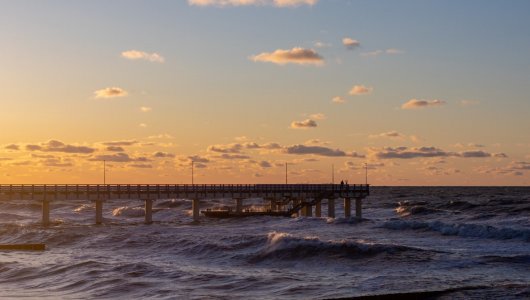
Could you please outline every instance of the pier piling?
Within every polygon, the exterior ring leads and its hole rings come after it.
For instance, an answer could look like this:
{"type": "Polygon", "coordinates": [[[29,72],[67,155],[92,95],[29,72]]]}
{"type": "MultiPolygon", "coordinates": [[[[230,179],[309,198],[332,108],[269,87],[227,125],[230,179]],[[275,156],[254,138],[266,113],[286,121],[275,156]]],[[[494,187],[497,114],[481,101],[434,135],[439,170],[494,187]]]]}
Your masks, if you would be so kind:
{"type": "Polygon", "coordinates": [[[98,200],[95,201],[95,207],[96,211],[95,220],[96,225],[99,225],[103,223],[103,200],[98,199],[98,200]]]}
{"type": "Polygon", "coordinates": [[[198,222],[199,220],[200,204],[200,200],[198,199],[194,199],[193,198],[192,203],[193,221],[198,222]]]}
{"type": "Polygon", "coordinates": [[[333,218],[335,218],[335,199],[330,198],[329,200],[328,198],[328,217],[333,218]]]}
{"type": "Polygon", "coordinates": [[[152,212],[153,200],[151,199],[145,199],[145,224],[152,224],[152,216],[153,210],[152,212]]]}
{"type": "Polygon", "coordinates": [[[362,219],[362,198],[357,198],[355,199],[356,213],[356,218],[361,219],[362,219]]]}
{"type": "Polygon", "coordinates": [[[315,217],[320,218],[321,216],[321,208],[322,202],[321,204],[321,199],[320,199],[316,201],[315,208],[315,217]]]}
{"type": "Polygon", "coordinates": [[[50,222],[50,201],[46,199],[45,198],[42,202],[42,225],[45,226],[49,226],[50,222]]]}
{"type": "Polygon", "coordinates": [[[351,216],[351,199],[349,198],[344,198],[344,214],[345,218],[350,218],[351,216]]]}

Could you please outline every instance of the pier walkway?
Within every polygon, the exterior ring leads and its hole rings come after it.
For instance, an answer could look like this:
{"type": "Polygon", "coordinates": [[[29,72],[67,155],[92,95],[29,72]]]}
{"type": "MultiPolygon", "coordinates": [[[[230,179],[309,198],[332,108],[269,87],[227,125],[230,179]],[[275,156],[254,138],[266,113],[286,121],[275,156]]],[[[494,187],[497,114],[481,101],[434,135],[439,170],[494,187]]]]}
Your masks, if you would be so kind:
{"type": "Polygon", "coordinates": [[[351,200],[355,199],[356,217],[361,218],[362,199],[369,195],[369,185],[356,184],[352,185],[332,184],[181,184],[177,185],[167,184],[69,184],[46,185],[42,184],[16,184],[12,185],[0,185],[0,200],[33,200],[42,202],[42,223],[47,226],[50,222],[50,202],[60,200],[86,200],[95,202],[96,224],[103,223],[102,213],[104,201],[119,199],[136,199],[145,201],[145,223],[152,223],[152,209],[153,201],[160,199],[192,199],[193,221],[199,221],[200,202],[209,199],[234,199],[236,211],[241,212],[243,208],[243,200],[251,198],[261,198],[269,203],[271,211],[289,210],[295,212],[299,212],[304,216],[312,216],[314,207],[315,217],[321,217],[321,200],[328,199],[328,217],[335,217],[335,199],[344,199],[345,217],[350,217],[351,211],[351,200]]]}

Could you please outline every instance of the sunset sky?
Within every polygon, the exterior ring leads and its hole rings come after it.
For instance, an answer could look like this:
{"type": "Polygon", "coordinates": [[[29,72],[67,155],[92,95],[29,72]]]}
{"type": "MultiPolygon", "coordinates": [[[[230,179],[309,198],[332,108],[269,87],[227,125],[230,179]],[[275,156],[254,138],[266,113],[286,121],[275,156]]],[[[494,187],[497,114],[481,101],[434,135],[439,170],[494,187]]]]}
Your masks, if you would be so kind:
{"type": "Polygon", "coordinates": [[[287,162],[290,183],[329,183],[333,164],[336,181],[346,180],[350,183],[364,183],[364,162],[369,164],[369,183],[376,185],[530,185],[530,1],[449,0],[445,1],[411,0],[188,0],[132,0],[50,1],[1,0],[0,5],[0,127],[0,183],[103,183],[103,160],[107,161],[107,183],[191,183],[191,160],[195,166],[195,183],[282,183],[287,162]]]}

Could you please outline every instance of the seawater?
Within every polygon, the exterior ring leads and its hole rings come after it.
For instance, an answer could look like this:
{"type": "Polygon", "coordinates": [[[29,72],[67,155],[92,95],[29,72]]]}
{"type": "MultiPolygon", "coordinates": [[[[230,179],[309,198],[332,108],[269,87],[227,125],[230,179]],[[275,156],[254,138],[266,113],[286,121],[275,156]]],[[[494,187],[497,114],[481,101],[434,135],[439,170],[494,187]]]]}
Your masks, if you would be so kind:
{"type": "MultiPolygon", "coordinates": [[[[321,299],[429,291],[447,291],[436,295],[439,299],[477,298],[530,299],[530,188],[504,187],[372,187],[372,195],[363,202],[363,221],[352,218],[298,218],[264,217],[222,220],[202,218],[199,224],[193,224],[190,217],[191,201],[184,199],[168,199],[155,201],[154,225],[143,225],[143,203],[133,200],[111,200],[104,204],[105,225],[93,226],[95,209],[89,201],[52,201],[52,226],[40,227],[41,205],[37,202],[16,200],[0,202],[0,243],[46,243],[47,250],[43,252],[0,251],[0,298],[77,299],[137,299],[144,298],[173,299],[321,299]]],[[[203,209],[232,205],[232,200],[204,200],[201,205],[203,209]]],[[[342,201],[337,201],[336,216],[343,216],[342,201]]],[[[260,199],[245,200],[245,205],[260,205],[260,199]]],[[[323,216],[327,213],[324,199],[323,216]]]]}

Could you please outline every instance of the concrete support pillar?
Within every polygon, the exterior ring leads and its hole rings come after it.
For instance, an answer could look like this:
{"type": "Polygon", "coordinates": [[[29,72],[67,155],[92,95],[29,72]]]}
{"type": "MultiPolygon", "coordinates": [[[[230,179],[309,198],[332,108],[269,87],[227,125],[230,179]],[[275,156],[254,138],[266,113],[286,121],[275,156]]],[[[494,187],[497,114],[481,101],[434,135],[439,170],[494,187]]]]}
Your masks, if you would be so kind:
{"type": "Polygon", "coordinates": [[[236,201],[236,211],[237,213],[241,213],[243,210],[243,199],[239,198],[235,199],[236,201]]]}
{"type": "Polygon", "coordinates": [[[151,199],[145,199],[145,224],[151,224],[152,222],[152,215],[153,211],[152,208],[153,204],[153,200],[151,199]]]}
{"type": "Polygon", "coordinates": [[[44,226],[48,226],[50,223],[50,204],[49,200],[44,199],[42,203],[42,225],[44,226]]]}
{"type": "Polygon", "coordinates": [[[312,217],[312,205],[309,204],[305,206],[305,216],[308,217],[312,217]]]}
{"type": "Polygon", "coordinates": [[[361,219],[362,219],[362,198],[356,198],[355,201],[356,214],[356,218],[361,219]]]}
{"type": "MultiPolygon", "coordinates": [[[[293,207],[295,207],[299,205],[300,204],[300,200],[298,199],[293,199],[293,207]]],[[[300,217],[302,214],[302,209],[300,209],[295,213],[296,215],[296,217],[300,217]]]]}
{"type": "Polygon", "coordinates": [[[275,201],[274,199],[270,199],[270,209],[271,211],[275,211],[277,210],[277,206],[275,201]]]}
{"type": "Polygon", "coordinates": [[[351,216],[351,199],[349,198],[344,198],[344,214],[345,218],[350,218],[351,216]]]}
{"type": "Polygon", "coordinates": [[[199,216],[200,210],[199,205],[200,207],[200,200],[198,199],[194,199],[193,198],[192,203],[193,221],[198,222],[199,220],[199,216]]]}
{"type": "Polygon", "coordinates": [[[103,201],[98,199],[98,200],[95,201],[95,207],[96,211],[95,220],[96,225],[99,225],[103,223],[103,215],[102,217],[103,211],[103,201]]]}
{"type": "Polygon", "coordinates": [[[321,217],[321,201],[320,199],[316,201],[315,208],[315,216],[319,218],[321,217]]]}
{"type": "Polygon", "coordinates": [[[328,199],[328,217],[333,218],[335,218],[335,199],[328,199]]]}

